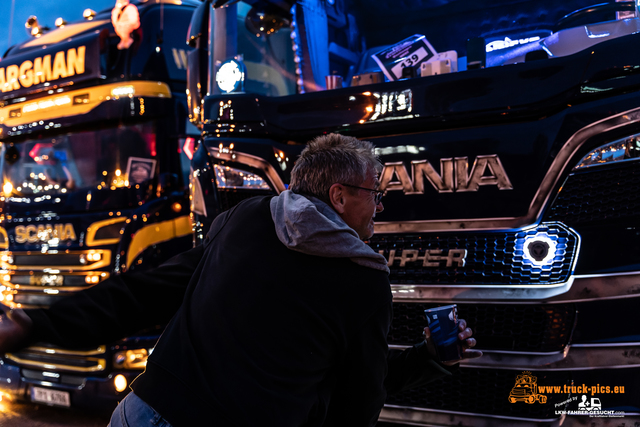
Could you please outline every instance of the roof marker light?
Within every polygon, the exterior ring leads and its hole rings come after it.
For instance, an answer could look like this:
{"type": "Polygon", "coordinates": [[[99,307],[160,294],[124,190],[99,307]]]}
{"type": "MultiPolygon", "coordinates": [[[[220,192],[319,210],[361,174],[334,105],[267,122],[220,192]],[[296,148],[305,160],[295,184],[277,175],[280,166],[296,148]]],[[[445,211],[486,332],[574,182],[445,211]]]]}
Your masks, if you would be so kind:
{"type": "Polygon", "coordinates": [[[111,95],[115,97],[124,96],[128,96],[133,95],[135,94],[135,90],[134,86],[130,85],[126,85],[128,86],[122,86],[116,87],[111,90],[111,95]]]}

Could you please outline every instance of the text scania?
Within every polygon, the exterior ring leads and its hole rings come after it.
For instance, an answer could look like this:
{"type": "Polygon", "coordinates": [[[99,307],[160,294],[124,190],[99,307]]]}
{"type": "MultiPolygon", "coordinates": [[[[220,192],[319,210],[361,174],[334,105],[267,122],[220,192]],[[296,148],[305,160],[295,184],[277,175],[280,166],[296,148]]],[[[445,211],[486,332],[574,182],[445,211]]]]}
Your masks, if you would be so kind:
{"type": "Polygon", "coordinates": [[[0,69],[0,87],[3,92],[8,92],[22,88],[27,88],[42,83],[54,81],[58,79],[65,78],[85,73],[85,58],[86,46],[80,46],[80,47],[58,52],[54,55],[52,63],[52,55],[47,55],[22,62],[20,65],[10,65],[0,69]]]}
{"type": "Polygon", "coordinates": [[[15,229],[15,239],[17,243],[35,243],[39,241],[47,241],[58,238],[60,241],[69,240],[75,241],[77,238],[72,224],[68,223],[66,224],[57,224],[53,225],[49,224],[45,225],[41,224],[39,225],[17,226],[15,229]]]}
{"type": "Polygon", "coordinates": [[[497,155],[483,155],[476,158],[470,172],[468,166],[468,157],[449,158],[440,160],[440,175],[427,160],[416,160],[411,162],[411,178],[403,162],[385,163],[380,180],[380,189],[388,191],[401,190],[406,194],[423,194],[425,190],[425,178],[439,193],[462,192],[477,192],[480,186],[496,186],[501,190],[512,190],[513,187],[501,162],[497,155]]]}

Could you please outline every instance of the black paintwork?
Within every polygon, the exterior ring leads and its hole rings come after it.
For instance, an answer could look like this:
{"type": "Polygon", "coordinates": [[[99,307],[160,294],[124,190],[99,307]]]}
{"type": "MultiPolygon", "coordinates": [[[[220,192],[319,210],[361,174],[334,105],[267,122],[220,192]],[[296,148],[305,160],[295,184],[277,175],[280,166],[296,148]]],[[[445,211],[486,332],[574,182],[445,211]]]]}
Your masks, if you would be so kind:
{"type": "MultiPolygon", "coordinates": [[[[394,82],[276,98],[258,97],[251,95],[212,96],[205,100],[205,115],[210,121],[203,129],[211,135],[222,135],[240,147],[240,141],[248,141],[246,151],[262,157],[263,144],[253,144],[244,137],[263,137],[282,144],[291,141],[302,143],[321,133],[337,132],[371,140],[378,147],[415,146],[423,152],[381,155],[382,162],[403,162],[409,173],[411,160],[428,160],[440,172],[439,161],[444,158],[469,157],[469,168],[477,156],[498,154],[514,190],[499,190],[494,186],[481,186],[477,192],[439,193],[427,183],[424,195],[403,195],[401,191],[390,191],[384,200],[385,211],[376,217],[381,221],[398,221],[520,217],[526,215],[533,199],[555,156],[571,136],[592,123],[637,107],[636,91],[640,86],[640,75],[635,67],[640,65],[640,54],[634,51],[623,57],[614,53],[640,41],[640,35],[632,35],[600,44],[592,49],[568,57],[394,82]],[[371,98],[363,92],[400,92],[409,89],[413,92],[413,118],[360,124],[371,98]],[[234,121],[218,116],[220,100],[233,100],[234,121]],[[246,131],[232,135],[224,130],[231,123],[246,131]],[[586,93],[584,87],[610,88],[605,93],[586,93]]],[[[593,136],[573,155],[562,171],[556,190],[574,165],[590,150],[607,141],[637,132],[640,128],[636,124],[593,136]]],[[[213,146],[224,140],[216,136],[204,142],[213,146]]],[[[275,148],[294,154],[287,146],[273,144],[275,148]]],[[[289,178],[277,168],[285,183],[289,178]]],[[[265,158],[276,166],[271,155],[265,158]]]]}

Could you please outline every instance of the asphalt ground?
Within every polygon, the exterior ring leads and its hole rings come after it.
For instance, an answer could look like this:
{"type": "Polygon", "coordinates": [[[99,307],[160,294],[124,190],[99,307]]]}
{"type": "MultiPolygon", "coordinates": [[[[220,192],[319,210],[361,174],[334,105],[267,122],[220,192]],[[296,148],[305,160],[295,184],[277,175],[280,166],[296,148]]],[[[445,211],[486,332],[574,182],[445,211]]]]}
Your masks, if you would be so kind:
{"type": "Polygon", "coordinates": [[[11,402],[4,400],[0,402],[0,427],[106,427],[109,422],[110,417],[110,413],[106,412],[101,413],[62,408],[52,407],[44,405],[37,405],[27,402],[11,402]]]}

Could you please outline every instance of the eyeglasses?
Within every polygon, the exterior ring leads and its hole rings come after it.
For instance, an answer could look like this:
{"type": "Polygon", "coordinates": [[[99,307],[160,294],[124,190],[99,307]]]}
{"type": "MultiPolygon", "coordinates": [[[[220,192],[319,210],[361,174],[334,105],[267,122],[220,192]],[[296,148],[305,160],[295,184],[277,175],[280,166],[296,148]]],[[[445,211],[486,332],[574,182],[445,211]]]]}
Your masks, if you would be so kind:
{"type": "Polygon", "coordinates": [[[350,187],[352,188],[359,189],[367,191],[374,193],[374,200],[376,205],[379,204],[382,198],[385,194],[385,191],[378,190],[361,187],[356,186],[347,184],[340,184],[346,187],[350,187]]]}

